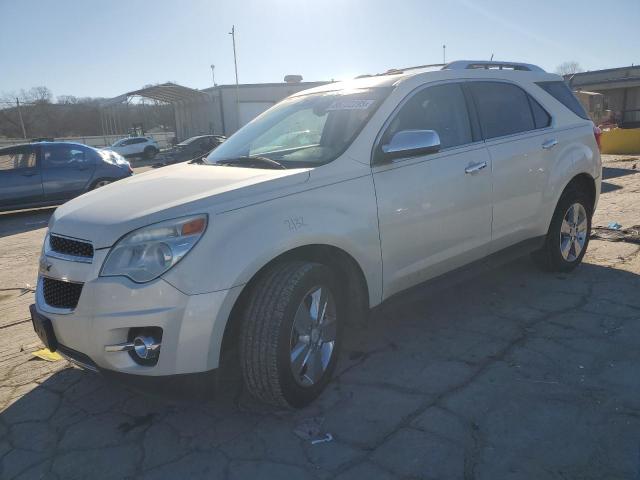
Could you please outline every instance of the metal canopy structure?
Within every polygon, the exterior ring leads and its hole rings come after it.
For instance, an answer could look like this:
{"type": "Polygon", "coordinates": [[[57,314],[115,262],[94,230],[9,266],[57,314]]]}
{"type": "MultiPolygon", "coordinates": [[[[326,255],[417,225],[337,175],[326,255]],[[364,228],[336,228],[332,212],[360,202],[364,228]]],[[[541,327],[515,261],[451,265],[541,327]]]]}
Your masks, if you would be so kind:
{"type": "Polygon", "coordinates": [[[103,106],[109,106],[126,102],[132,97],[137,96],[167,103],[174,103],[180,101],[201,99],[208,98],[207,94],[201,91],[176,84],[168,82],[163,84],[146,87],[138,90],[132,91],[105,101],[103,102],[103,106]]]}
{"type": "Polygon", "coordinates": [[[177,105],[192,102],[198,103],[211,101],[208,93],[173,83],[168,82],[163,84],[149,86],[138,90],[131,91],[110,99],[105,100],[100,104],[103,130],[103,134],[110,135],[126,134],[131,125],[129,125],[131,119],[129,113],[131,102],[134,97],[148,99],[161,104],[173,106],[174,112],[177,105]]]}

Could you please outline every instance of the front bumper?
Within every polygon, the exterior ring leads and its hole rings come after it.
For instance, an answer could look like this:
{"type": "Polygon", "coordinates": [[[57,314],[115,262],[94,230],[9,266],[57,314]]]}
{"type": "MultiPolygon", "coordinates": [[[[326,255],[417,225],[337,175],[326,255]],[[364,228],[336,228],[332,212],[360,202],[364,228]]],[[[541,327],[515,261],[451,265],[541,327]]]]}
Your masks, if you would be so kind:
{"type": "MultiPolygon", "coordinates": [[[[49,306],[44,299],[40,280],[36,293],[36,310],[51,320],[56,338],[66,348],[88,357],[97,369],[136,375],[161,376],[204,372],[218,368],[222,340],[228,317],[242,287],[237,287],[227,290],[195,295],[186,295],[161,278],[146,284],[137,284],[124,277],[98,277],[99,270],[106,256],[107,250],[96,250],[92,264],[73,262],[57,258],[45,257],[44,262],[48,268],[40,274],[56,279],[84,283],[77,305],[74,309],[60,309],[49,306]],[[137,364],[128,352],[106,352],[104,346],[127,342],[130,328],[161,327],[163,332],[159,358],[156,365],[149,366],[137,364]]],[[[73,361],[74,359],[61,349],[61,353],[73,361]]]]}

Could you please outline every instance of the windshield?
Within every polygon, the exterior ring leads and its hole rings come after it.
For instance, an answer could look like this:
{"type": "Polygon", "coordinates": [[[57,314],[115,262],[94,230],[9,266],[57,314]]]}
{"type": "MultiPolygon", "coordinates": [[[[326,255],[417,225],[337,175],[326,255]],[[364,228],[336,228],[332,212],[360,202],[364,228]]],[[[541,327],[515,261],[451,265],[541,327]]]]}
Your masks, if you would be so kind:
{"type": "Polygon", "coordinates": [[[312,167],[327,163],[335,159],[346,149],[363,127],[390,90],[386,88],[363,89],[326,92],[306,95],[286,99],[268,110],[238,131],[207,156],[205,163],[213,164],[244,157],[264,157],[276,161],[289,168],[312,167]]]}

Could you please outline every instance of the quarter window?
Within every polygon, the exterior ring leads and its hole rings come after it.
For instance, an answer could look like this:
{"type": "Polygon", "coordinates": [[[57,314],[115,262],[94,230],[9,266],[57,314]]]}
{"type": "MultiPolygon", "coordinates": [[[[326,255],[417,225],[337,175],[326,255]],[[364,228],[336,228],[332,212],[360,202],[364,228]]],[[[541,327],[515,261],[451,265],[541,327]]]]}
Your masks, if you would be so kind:
{"type": "Polygon", "coordinates": [[[488,139],[530,131],[536,128],[531,108],[529,104],[528,95],[521,88],[507,83],[491,82],[475,82],[469,85],[472,92],[478,112],[484,138],[488,139]]]}
{"type": "Polygon", "coordinates": [[[529,100],[534,118],[535,128],[537,129],[541,128],[545,128],[549,126],[551,122],[551,117],[538,102],[529,96],[529,100]]]}
{"type": "Polygon", "coordinates": [[[19,147],[6,150],[0,153],[0,171],[4,171],[29,168],[34,168],[36,165],[36,158],[35,151],[29,147],[19,147]]]}
{"type": "Polygon", "coordinates": [[[400,109],[384,134],[382,140],[382,144],[387,144],[396,133],[403,130],[433,130],[437,132],[440,138],[442,148],[454,147],[472,142],[472,133],[465,98],[461,86],[457,84],[446,84],[426,88],[412,96],[400,109]]]}

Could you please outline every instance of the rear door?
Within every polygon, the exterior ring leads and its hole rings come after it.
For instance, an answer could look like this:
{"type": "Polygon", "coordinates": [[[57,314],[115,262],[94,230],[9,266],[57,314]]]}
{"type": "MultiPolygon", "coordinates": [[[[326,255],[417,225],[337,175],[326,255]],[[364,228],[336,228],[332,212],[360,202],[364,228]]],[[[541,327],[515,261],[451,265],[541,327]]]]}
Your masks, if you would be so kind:
{"type": "Polygon", "coordinates": [[[53,144],[42,144],[42,179],[45,201],[63,201],[74,197],[83,193],[88,189],[94,173],[96,165],[97,155],[94,150],[84,146],[67,144],[53,144]]]}
{"type": "Polygon", "coordinates": [[[497,81],[467,82],[475,103],[484,139],[492,160],[493,202],[492,252],[496,251],[539,235],[540,217],[545,200],[543,196],[547,185],[551,166],[554,162],[557,140],[551,127],[551,116],[522,88],[512,83],[497,81]]]}
{"type": "Polygon", "coordinates": [[[35,147],[31,145],[24,145],[0,150],[0,208],[5,209],[11,207],[17,207],[37,204],[44,201],[43,190],[40,170],[37,163],[37,152],[35,147]]]}

